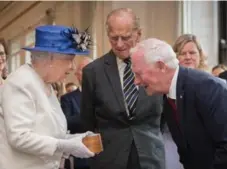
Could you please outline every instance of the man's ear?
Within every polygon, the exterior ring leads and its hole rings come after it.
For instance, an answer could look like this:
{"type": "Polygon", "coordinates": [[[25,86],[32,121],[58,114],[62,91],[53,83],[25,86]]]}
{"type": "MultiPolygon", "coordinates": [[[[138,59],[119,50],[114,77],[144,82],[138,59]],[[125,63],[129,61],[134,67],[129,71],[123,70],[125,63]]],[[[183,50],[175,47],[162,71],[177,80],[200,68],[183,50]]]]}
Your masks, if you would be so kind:
{"type": "Polygon", "coordinates": [[[167,68],[164,62],[160,61],[157,61],[156,64],[160,71],[164,73],[165,71],[166,73],[166,68],[167,68]]]}

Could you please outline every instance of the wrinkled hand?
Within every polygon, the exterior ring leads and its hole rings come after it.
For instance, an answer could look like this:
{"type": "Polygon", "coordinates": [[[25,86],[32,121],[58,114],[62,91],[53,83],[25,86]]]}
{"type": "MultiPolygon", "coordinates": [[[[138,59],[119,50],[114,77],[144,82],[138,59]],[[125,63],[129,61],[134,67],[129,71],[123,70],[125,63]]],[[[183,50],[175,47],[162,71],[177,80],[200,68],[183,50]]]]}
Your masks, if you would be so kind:
{"type": "Polygon", "coordinates": [[[86,158],[93,157],[95,154],[92,152],[83,144],[82,139],[88,135],[92,133],[93,132],[86,132],[86,133],[70,135],[68,135],[68,138],[63,140],[59,140],[58,145],[57,144],[58,150],[59,150],[65,153],[68,153],[76,157],[82,158],[86,158]]]}

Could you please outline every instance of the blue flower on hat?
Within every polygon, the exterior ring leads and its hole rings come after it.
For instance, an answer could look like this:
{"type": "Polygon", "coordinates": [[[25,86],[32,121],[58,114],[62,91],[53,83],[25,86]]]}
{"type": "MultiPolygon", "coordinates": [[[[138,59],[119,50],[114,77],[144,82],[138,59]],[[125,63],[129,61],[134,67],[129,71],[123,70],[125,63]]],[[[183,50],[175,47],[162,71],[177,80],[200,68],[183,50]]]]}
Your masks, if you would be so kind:
{"type": "Polygon", "coordinates": [[[79,32],[77,28],[72,27],[72,28],[67,29],[63,31],[62,32],[63,36],[65,36],[71,40],[72,44],[71,43],[72,47],[73,47],[80,50],[84,51],[88,50],[90,45],[91,45],[91,37],[89,33],[88,32],[88,28],[84,31],[83,32],[79,32]]]}

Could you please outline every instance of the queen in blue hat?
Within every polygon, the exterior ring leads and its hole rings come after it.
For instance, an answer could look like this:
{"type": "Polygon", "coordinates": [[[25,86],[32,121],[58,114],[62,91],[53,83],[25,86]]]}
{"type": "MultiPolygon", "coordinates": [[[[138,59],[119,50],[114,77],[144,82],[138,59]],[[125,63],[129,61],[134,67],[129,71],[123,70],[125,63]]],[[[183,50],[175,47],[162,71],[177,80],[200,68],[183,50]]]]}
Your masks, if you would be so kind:
{"type": "Polygon", "coordinates": [[[56,26],[41,26],[36,28],[36,38],[34,47],[26,47],[22,49],[31,51],[31,64],[25,64],[20,67],[8,77],[3,87],[2,94],[2,99],[0,113],[0,133],[1,143],[0,160],[1,168],[14,169],[56,169],[60,168],[60,162],[64,155],[72,155],[81,158],[86,158],[93,157],[94,153],[92,152],[83,144],[82,139],[86,136],[93,133],[89,132],[73,135],[67,134],[67,129],[66,120],[54,91],[50,84],[56,82],[63,80],[70,71],[74,69],[73,62],[74,57],[78,55],[88,55],[91,42],[91,38],[87,31],[81,32],[76,28],[54,25],[56,26]]]}

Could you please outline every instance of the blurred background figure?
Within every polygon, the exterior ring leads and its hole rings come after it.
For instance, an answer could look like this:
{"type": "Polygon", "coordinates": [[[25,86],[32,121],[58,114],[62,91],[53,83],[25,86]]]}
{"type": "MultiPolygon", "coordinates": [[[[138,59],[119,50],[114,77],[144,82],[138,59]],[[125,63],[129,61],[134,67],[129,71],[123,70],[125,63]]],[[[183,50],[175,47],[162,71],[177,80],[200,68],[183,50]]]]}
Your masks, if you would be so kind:
{"type": "Polygon", "coordinates": [[[5,40],[2,38],[0,38],[0,75],[1,73],[0,81],[0,85],[3,84],[4,78],[5,80],[8,74],[7,63],[6,65],[7,58],[7,54],[8,54],[7,50],[7,46],[5,40]]]}
{"type": "Polygon", "coordinates": [[[61,91],[60,93],[61,90],[60,85],[56,82],[57,83],[53,83],[51,84],[55,93],[58,99],[60,96],[61,91]]]}
{"type": "Polygon", "coordinates": [[[174,45],[173,44],[173,49],[177,56],[180,65],[183,66],[191,68],[200,69],[206,71],[210,70],[209,69],[208,66],[206,62],[206,57],[200,43],[199,42],[196,36],[192,34],[184,34],[177,38],[177,39],[174,45]]]}
{"type": "Polygon", "coordinates": [[[66,84],[65,87],[66,93],[69,93],[77,89],[77,87],[75,83],[71,82],[70,82],[66,84]]]}
{"type": "Polygon", "coordinates": [[[212,69],[212,74],[217,77],[219,76],[219,74],[227,70],[226,66],[222,64],[221,64],[214,66],[212,69]]]}
{"type": "Polygon", "coordinates": [[[226,83],[227,81],[227,70],[225,71],[221,73],[220,73],[218,77],[225,80],[226,83]]]}
{"type": "MultiPolygon", "coordinates": [[[[78,81],[79,85],[79,86],[76,90],[74,89],[73,91],[69,92],[62,96],[60,100],[62,109],[66,117],[68,129],[69,130],[71,134],[80,133],[82,132],[82,129],[80,115],[80,110],[81,92],[82,74],[82,70],[85,66],[91,62],[92,62],[92,59],[88,57],[83,57],[77,65],[75,72],[75,75],[78,81]]],[[[85,159],[74,158],[74,165],[75,169],[89,169],[89,166],[87,160],[85,159]]],[[[70,162],[70,160],[66,160],[65,164],[66,164],[65,168],[68,169],[70,169],[70,166],[72,166],[70,162]]]]}
{"type": "Polygon", "coordinates": [[[82,90],[82,86],[81,88],[82,84],[82,71],[84,67],[88,64],[93,61],[91,58],[87,57],[83,57],[79,62],[79,63],[76,67],[75,75],[78,81],[78,85],[79,85],[78,87],[81,92],[82,90]]]}

